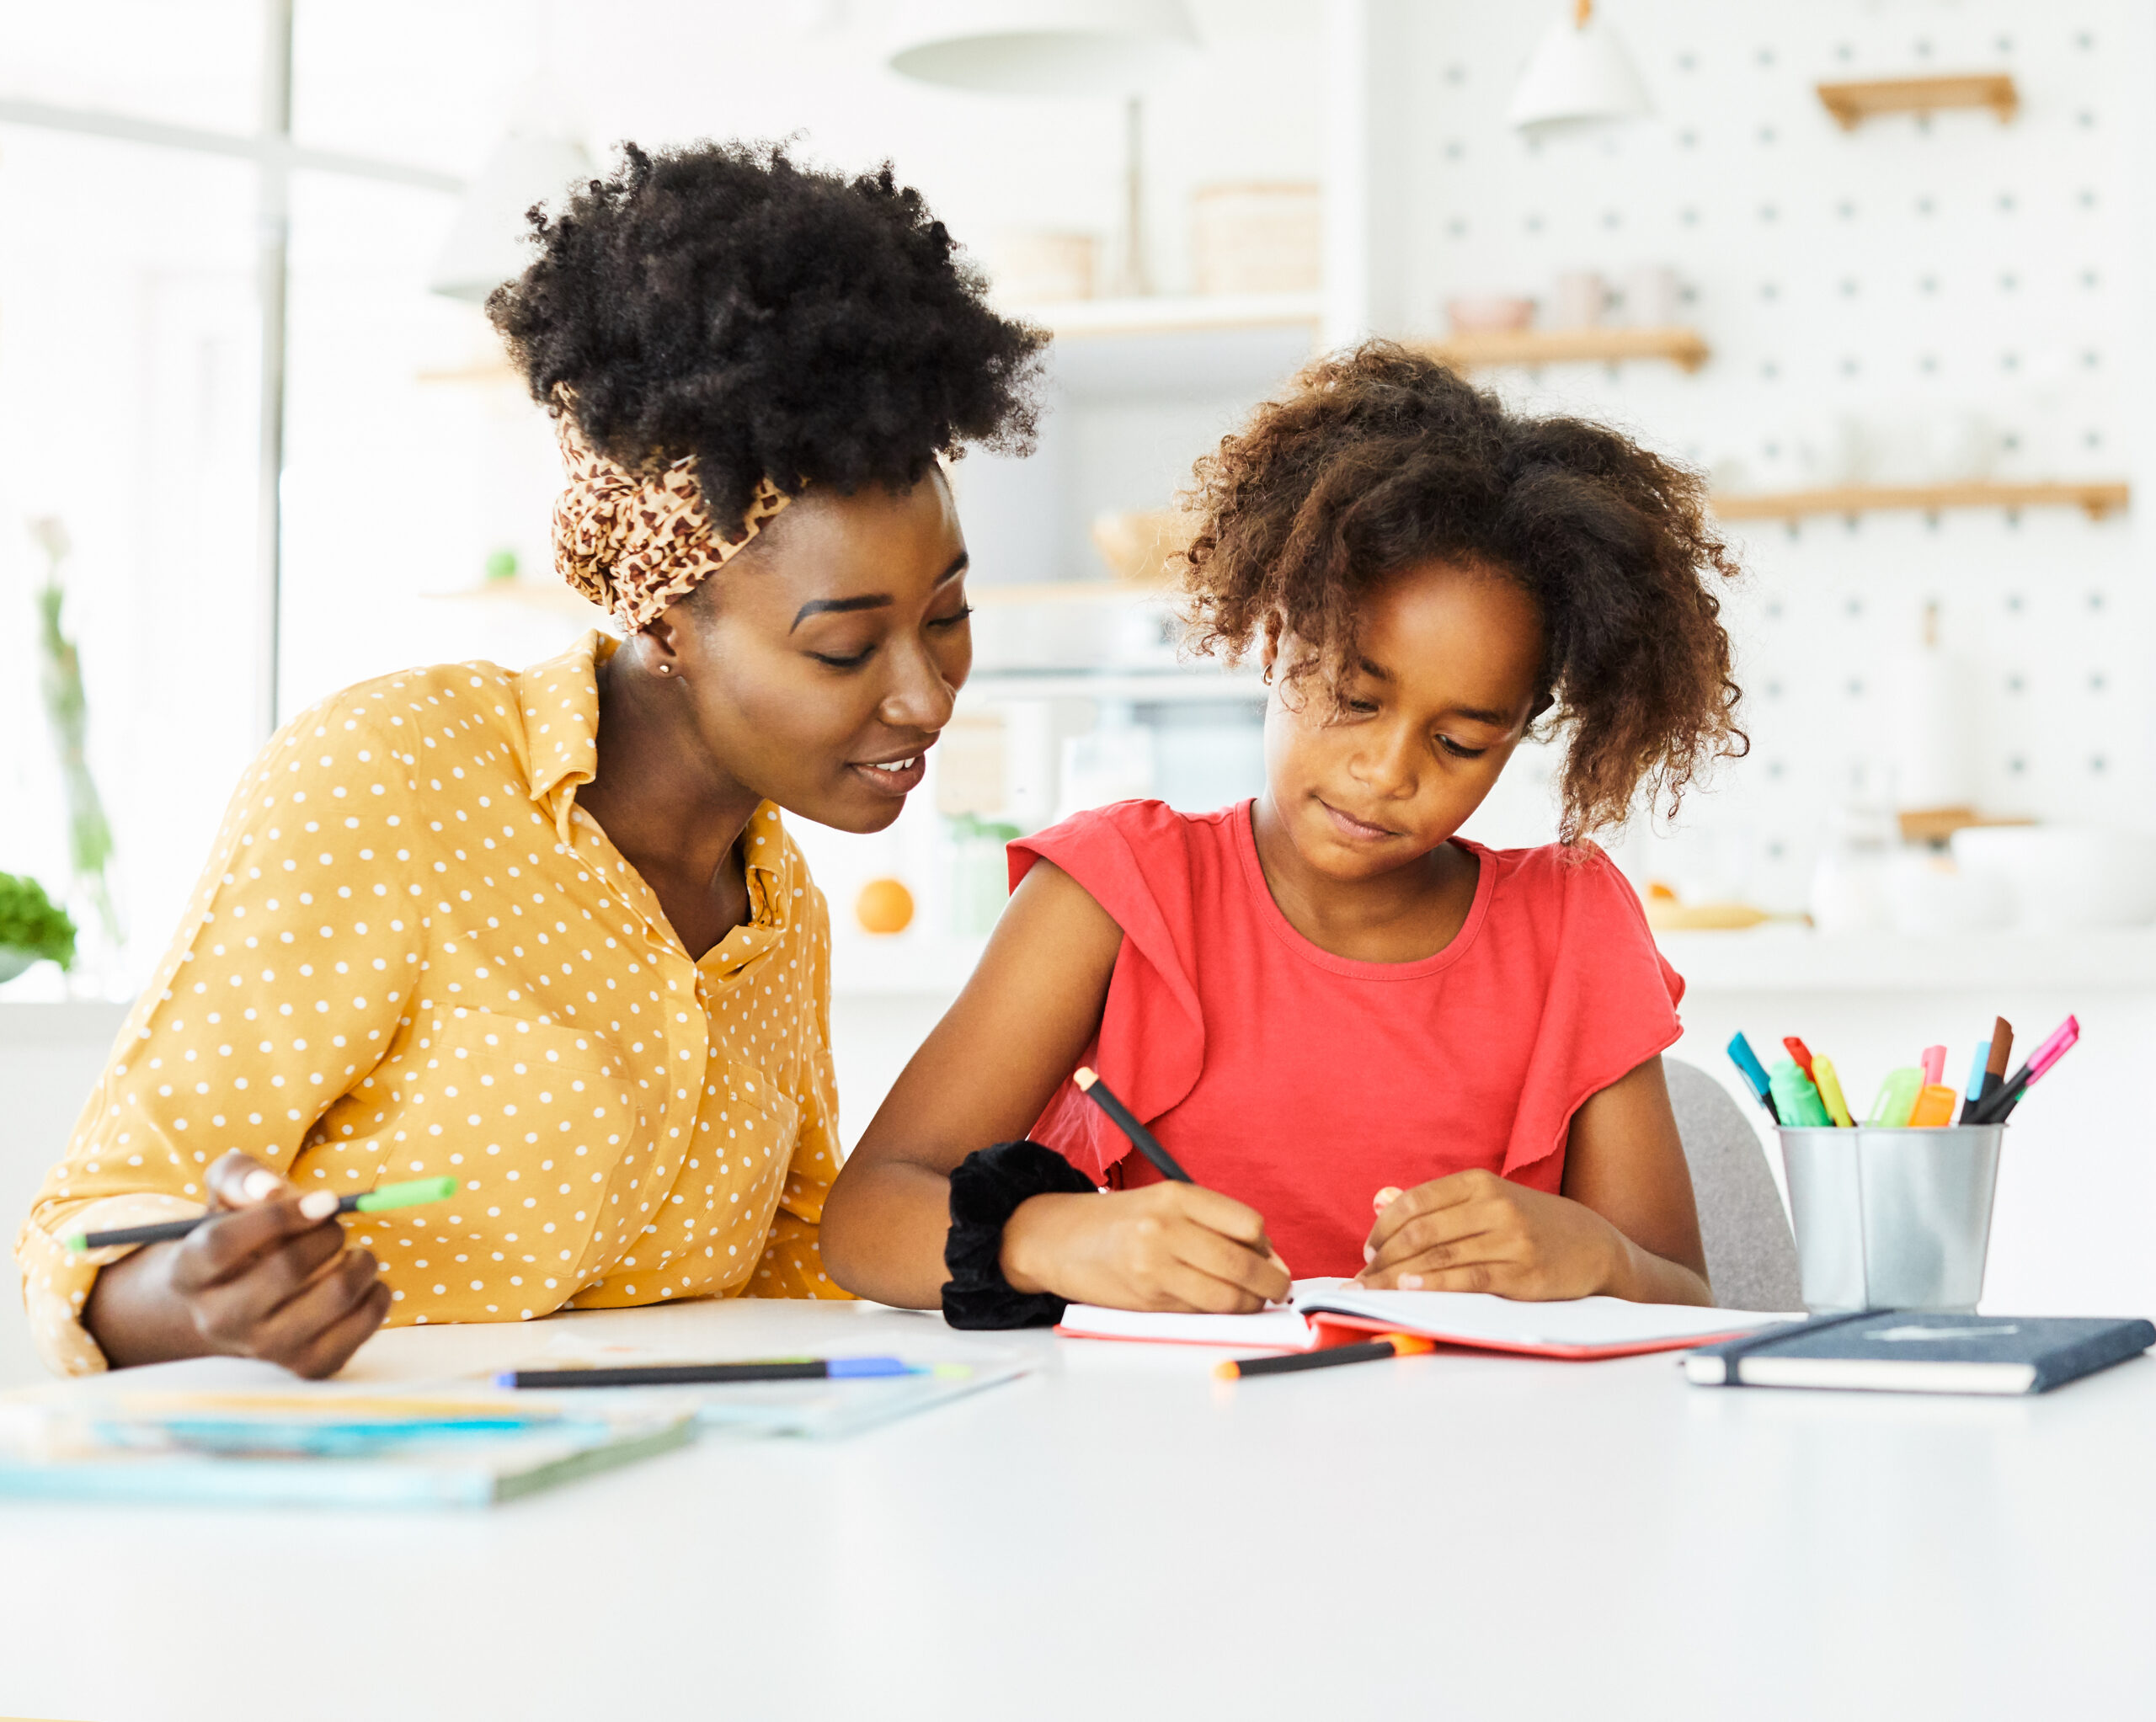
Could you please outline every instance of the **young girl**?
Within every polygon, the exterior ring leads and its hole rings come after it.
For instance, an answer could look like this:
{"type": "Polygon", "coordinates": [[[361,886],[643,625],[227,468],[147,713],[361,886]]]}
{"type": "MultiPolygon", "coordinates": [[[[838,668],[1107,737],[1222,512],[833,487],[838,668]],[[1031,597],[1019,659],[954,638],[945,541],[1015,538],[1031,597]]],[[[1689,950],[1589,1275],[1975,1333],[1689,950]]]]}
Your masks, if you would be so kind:
{"type": "Polygon", "coordinates": [[[1700,481],[1611,431],[1576,420],[1520,419],[1434,363],[1379,342],[1318,364],[1199,466],[1187,593],[1201,648],[1258,655],[1269,685],[1263,797],[1203,816],[1135,801],[1086,813],[1012,845],[1013,897],[976,975],[897,1082],[825,1208],[824,1260],[842,1285],[981,1326],[1054,1320],[1065,1300],[1164,1309],[1249,1311],[1304,1276],[1348,1275],[1376,1287],[1708,1302],[1694,1201],[1657,1057],[1677,1037],[1681,979],[1659,958],[1634,893],[1588,834],[1624,820],[1641,784],[1669,805],[1709,759],[1743,748],[1715,585],[1737,572],[1706,522],[1700,481]],[[1560,844],[1497,852],[1455,836],[1534,726],[1565,735],[1560,844]],[[1196,1181],[1165,1182],[1068,1079],[1090,1064],[1196,1181]]]}
{"type": "MultiPolygon", "coordinates": [[[[942,226],[888,170],[852,180],[798,168],[782,151],[707,145],[624,160],[536,224],[535,261],[488,308],[560,434],[568,480],[554,511],[558,570],[620,625],[520,674],[482,662],[411,669],[344,690],[285,727],[240,785],[196,897],[24,1229],[19,1252],[32,1325],[49,1362],[71,1372],[216,1352],[263,1357],[311,1376],[334,1373],[382,1322],[494,1321],[711,1295],[837,1295],[817,1260],[816,1222],[838,1159],[830,1045],[826,909],[778,810],[849,831],[879,830],[896,818],[970,667],[964,543],[937,460],[973,441],[1023,445],[1041,335],[996,315],[942,226]],[[337,1217],[339,1197],[433,1176],[455,1181],[450,1200],[400,1212],[337,1217]],[[208,1214],[184,1240],[77,1252],[70,1235],[208,1214]]],[[[457,482],[415,467],[409,486],[457,482]]]]}

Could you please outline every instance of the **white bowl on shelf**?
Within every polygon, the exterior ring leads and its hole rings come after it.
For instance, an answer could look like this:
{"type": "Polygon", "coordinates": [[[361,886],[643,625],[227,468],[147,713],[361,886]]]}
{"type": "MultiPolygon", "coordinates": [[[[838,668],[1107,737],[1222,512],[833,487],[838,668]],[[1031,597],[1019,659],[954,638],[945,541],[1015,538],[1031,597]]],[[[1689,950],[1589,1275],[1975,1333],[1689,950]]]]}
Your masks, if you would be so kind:
{"type": "Polygon", "coordinates": [[[1964,873],[1995,878],[2011,892],[2015,904],[2014,925],[2026,930],[2057,930],[2139,926],[2156,919],[2156,837],[2107,828],[2058,825],[1970,827],[1955,834],[1950,842],[1955,861],[1964,873]]]}

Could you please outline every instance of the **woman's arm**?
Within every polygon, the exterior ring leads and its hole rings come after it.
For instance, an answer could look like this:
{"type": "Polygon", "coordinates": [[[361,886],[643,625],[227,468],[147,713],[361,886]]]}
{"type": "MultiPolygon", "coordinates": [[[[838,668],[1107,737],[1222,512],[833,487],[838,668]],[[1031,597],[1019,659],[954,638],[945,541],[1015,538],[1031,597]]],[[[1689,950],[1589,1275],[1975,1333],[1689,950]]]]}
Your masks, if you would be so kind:
{"type": "Polygon", "coordinates": [[[1479,1170],[1433,1181],[1383,1203],[1365,1246],[1369,1264],[1359,1277],[1364,1284],[1403,1288],[1492,1292],[1515,1298],[1550,1299],[1607,1294],[1641,1302],[1702,1304],[1711,1303],[1689,1176],[1657,1056],[1592,1096],[1577,1110],[1570,1128],[1561,1196],[1550,1196],[1479,1170]]]}
{"type": "MultiPolygon", "coordinates": [[[[942,1301],[951,1171],[973,1150],[1024,1136],[1097,1033],[1123,936],[1106,911],[1070,876],[1043,860],[1022,880],[969,984],[902,1074],[841,1172],[824,1207],[820,1242],[825,1268],[848,1290],[890,1304],[933,1309],[942,1301]]],[[[1260,1216],[1219,1193],[1171,1182],[1105,1196],[1045,1195],[1022,1203],[1005,1229],[1002,1266],[1017,1289],[1131,1307],[1247,1311],[1286,1293],[1287,1275],[1270,1256],[1260,1216]]]]}

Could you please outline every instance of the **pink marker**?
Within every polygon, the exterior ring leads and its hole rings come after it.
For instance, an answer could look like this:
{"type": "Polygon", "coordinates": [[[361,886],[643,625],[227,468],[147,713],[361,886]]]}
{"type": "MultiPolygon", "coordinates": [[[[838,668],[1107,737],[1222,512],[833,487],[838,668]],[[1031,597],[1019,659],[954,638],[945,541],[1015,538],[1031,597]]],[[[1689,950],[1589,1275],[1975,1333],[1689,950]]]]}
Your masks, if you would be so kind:
{"type": "Polygon", "coordinates": [[[1920,1061],[1925,1085],[1942,1085],[1947,1049],[1942,1045],[1935,1045],[1924,1049],[1920,1057],[1920,1061]]]}
{"type": "Polygon", "coordinates": [[[2010,1114],[2029,1085],[2042,1075],[2078,1042],[2079,1029],[2077,1017],[2071,1016],[2041,1044],[2031,1058],[1990,1100],[1982,1104],[1974,1122],[1986,1124],[2002,1123],[2010,1114]]]}
{"type": "Polygon", "coordinates": [[[2039,1048],[2030,1061],[2030,1080],[2042,1074],[2078,1042],[2079,1032],[2078,1018],[2071,1015],[2039,1048]]]}

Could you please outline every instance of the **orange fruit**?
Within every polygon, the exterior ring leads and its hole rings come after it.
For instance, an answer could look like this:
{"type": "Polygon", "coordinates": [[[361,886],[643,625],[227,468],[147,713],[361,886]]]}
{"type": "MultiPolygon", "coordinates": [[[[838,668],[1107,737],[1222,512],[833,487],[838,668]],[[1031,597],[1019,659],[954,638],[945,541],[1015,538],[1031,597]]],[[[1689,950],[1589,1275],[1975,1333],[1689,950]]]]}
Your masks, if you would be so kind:
{"type": "Polygon", "coordinates": [[[855,904],[855,914],[861,926],[870,934],[888,935],[901,932],[910,924],[915,909],[912,893],[902,882],[889,877],[870,880],[861,890],[855,904]]]}

